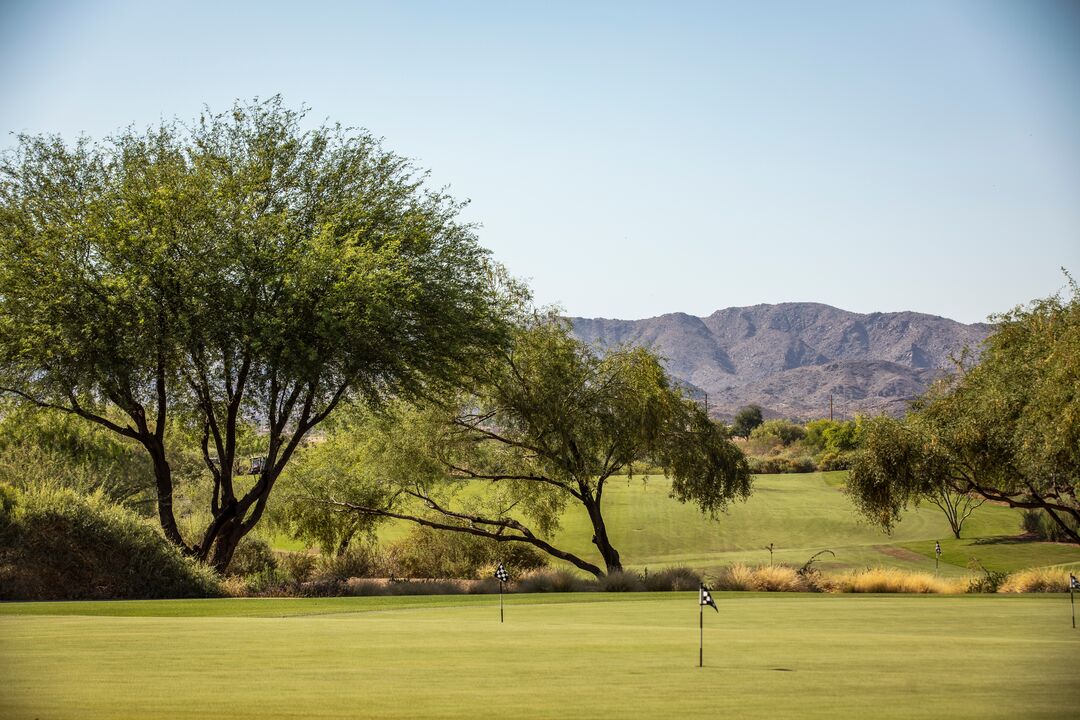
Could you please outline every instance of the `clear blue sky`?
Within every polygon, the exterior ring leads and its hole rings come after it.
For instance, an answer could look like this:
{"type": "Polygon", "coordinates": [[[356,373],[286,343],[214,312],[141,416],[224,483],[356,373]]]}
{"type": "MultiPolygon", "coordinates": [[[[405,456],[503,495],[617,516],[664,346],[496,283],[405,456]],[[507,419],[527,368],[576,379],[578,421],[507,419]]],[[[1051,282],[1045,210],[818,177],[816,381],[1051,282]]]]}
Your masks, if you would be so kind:
{"type": "Polygon", "coordinates": [[[106,134],[122,126],[228,107],[234,99],[281,93],[291,105],[308,104],[316,117],[368,128],[471,203],[467,217],[481,223],[480,240],[518,276],[529,278],[540,303],[557,303],[573,315],[640,318],[678,310],[701,315],[726,306],[785,301],[819,301],[858,311],[914,309],[971,322],[1063,287],[1062,265],[1080,277],[1080,2],[1031,0],[682,3],[524,3],[24,2],[0,2],[0,148],[12,145],[11,131],[106,134]]]}

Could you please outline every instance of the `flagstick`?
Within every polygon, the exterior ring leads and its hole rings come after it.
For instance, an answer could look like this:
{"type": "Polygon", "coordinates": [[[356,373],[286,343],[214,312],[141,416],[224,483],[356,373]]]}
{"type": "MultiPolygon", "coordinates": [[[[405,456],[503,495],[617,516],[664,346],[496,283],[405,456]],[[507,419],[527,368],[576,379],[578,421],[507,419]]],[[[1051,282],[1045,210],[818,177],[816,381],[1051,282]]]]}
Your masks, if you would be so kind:
{"type": "Polygon", "coordinates": [[[503,587],[504,583],[500,579],[500,623],[504,623],[503,591],[503,587]]]}
{"type": "Polygon", "coordinates": [[[699,667],[703,667],[703,609],[704,605],[701,601],[700,589],[699,592],[699,667]]]}
{"type": "Polygon", "coordinates": [[[1072,626],[1074,630],[1076,627],[1075,608],[1074,589],[1070,581],[1070,598],[1072,613],[1072,626]]]}

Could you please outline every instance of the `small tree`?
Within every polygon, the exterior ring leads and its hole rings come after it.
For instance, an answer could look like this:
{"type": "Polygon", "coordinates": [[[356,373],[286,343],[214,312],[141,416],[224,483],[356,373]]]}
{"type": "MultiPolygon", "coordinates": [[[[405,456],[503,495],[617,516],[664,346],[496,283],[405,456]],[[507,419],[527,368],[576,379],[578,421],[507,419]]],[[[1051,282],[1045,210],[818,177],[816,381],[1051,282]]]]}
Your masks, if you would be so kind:
{"type": "MultiPolygon", "coordinates": [[[[999,316],[997,330],[987,340],[978,363],[932,389],[903,421],[875,420],[864,435],[864,446],[850,472],[848,489],[860,509],[887,527],[897,519],[905,505],[937,487],[957,497],[975,496],[1019,508],[1044,510],[1071,542],[1080,543],[1075,527],[1080,519],[1080,392],[1080,291],[1070,277],[1071,298],[1051,297],[999,316]]],[[[965,507],[962,501],[956,512],[962,517],[965,507]]]]}
{"type": "Polygon", "coordinates": [[[566,322],[543,317],[519,333],[512,350],[493,359],[480,374],[476,391],[459,397],[449,405],[404,409],[395,417],[369,417],[367,432],[357,439],[369,455],[361,469],[370,485],[392,489],[389,502],[378,506],[343,495],[314,499],[363,514],[406,520],[440,530],[469,533],[502,542],[528,543],[597,576],[623,569],[621,557],[611,541],[602,509],[608,479],[645,461],[658,463],[672,477],[672,496],[713,515],[732,500],[748,497],[752,481],[745,458],[729,440],[727,433],[673,385],[656,356],[643,349],[619,349],[600,355],[571,336],[566,322]],[[560,513],[570,503],[586,510],[604,568],[546,541],[557,526],[560,513]],[[488,491],[478,495],[470,483],[484,484],[488,491]]]}
{"type": "Polygon", "coordinates": [[[345,508],[307,501],[314,496],[348,497],[361,504],[378,506],[390,501],[387,487],[363,482],[363,463],[367,456],[366,448],[356,440],[362,435],[356,424],[344,418],[336,423],[326,439],[302,450],[280,481],[281,502],[271,513],[271,520],[294,538],[316,544],[328,556],[343,556],[357,538],[372,538],[380,518],[353,512],[345,508]]]}
{"type": "Polygon", "coordinates": [[[71,413],[142,445],[153,465],[159,521],[168,540],[224,571],[238,543],[261,519],[278,478],[305,436],[345,401],[418,394],[457,379],[472,357],[506,340],[505,314],[516,298],[496,291],[500,276],[468,226],[457,221],[461,204],[423,187],[423,176],[368,134],[328,126],[302,130],[303,113],[287,110],[277,98],[201,117],[190,126],[172,122],[141,134],[131,129],[104,143],[23,136],[0,163],[0,389],[36,406],[71,413]],[[178,528],[173,506],[174,486],[166,430],[174,416],[195,425],[213,487],[207,500],[212,519],[198,538],[185,539],[178,528]],[[250,480],[241,466],[237,432],[246,421],[262,425],[264,461],[250,480]]]}
{"type": "Polygon", "coordinates": [[[890,529],[908,504],[918,505],[922,500],[927,500],[942,510],[955,537],[960,539],[963,523],[986,499],[958,489],[957,470],[947,454],[927,430],[912,419],[906,423],[886,416],[867,420],[864,444],[849,472],[847,490],[860,509],[886,529],[890,529]]]}
{"type": "Polygon", "coordinates": [[[739,410],[736,415],[732,427],[732,435],[737,437],[748,438],[753,430],[763,423],[763,419],[762,410],[760,406],[752,404],[744,407],[739,410]]]}

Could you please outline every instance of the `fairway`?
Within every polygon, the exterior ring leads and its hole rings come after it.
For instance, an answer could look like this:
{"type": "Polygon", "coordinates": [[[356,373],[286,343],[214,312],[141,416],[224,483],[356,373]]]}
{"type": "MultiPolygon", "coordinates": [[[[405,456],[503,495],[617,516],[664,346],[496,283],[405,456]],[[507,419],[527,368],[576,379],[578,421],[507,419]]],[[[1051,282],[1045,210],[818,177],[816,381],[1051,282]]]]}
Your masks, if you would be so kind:
{"type": "MultiPolygon", "coordinates": [[[[813,554],[829,548],[836,556],[823,555],[817,567],[836,570],[882,566],[934,572],[934,541],[940,541],[943,549],[939,574],[952,577],[969,575],[972,558],[990,569],[1007,572],[1035,566],[1054,565],[1080,570],[1080,546],[1019,539],[1021,511],[986,502],[965,523],[961,540],[954,539],[942,511],[928,502],[907,512],[890,535],[866,522],[842,492],[846,471],[755,476],[753,495],[745,502],[734,503],[714,521],[704,516],[693,505],[680,503],[670,497],[670,481],[662,476],[611,479],[605,489],[604,511],[608,532],[626,567],[639,570],[683,565],[714,574],[732,563],[769,564],[770,557],[765,545],[774,544],[773,561],[801,567],[813,554]]],[[[584,509],[573,504],[564,511],[554,544],[595,563],[603,563],[591,541],[592,529],[584,509]]],[[[412,525],[397,521],[385,524],[378,534],[383,541],[395,541],[407,535],[412,525]]],[[[296,549],[296,544],[280,537],[273,540],[279,548],[296,549]]]]}
{"type": "Polygon", "coordinates": [[[851,596],[715,593],[720,613],[706,612],[705,668],[697,669],[698,621],[696,594],[595,594],[509,597],[506,624],[499,625],[497,598],[487,596],[18,604],[0,605],[0,718],[362,718],[585,717],[1072,718],[1080,701],[1080,631],[1070,629],[1068,596],[851,596]]]}

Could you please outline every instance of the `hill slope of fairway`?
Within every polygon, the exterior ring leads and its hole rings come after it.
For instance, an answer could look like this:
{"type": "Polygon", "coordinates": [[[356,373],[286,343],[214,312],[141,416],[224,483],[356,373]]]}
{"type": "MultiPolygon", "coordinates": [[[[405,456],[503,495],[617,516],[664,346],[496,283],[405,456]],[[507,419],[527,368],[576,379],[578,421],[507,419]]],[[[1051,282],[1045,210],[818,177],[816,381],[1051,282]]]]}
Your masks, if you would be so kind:
{"type": "MultiPolygon", "coordinates": [[[[629,567],[684,565],[712,571],[734,562],[767,563],[770,555],[764,546],[774,543],[775,561],[800,565],[819,550],[832,549],[837,557],[825,556],[819,567],[835,568],[883,565],[933,571],[933,542],[940,539],[943,549],[941,573],[949,575],[967,574],[970,558],[975,558],[988,568],[1007,571],[1037,565],[1080,564],[1080,548],[1060,544],[1014,541],[1020,530],[1020,512],[1002,506],[983,504],[965,524],[961,541],[954,540],[941,510],[928,504],[907,513],[890,536],[861,519],[841,490],[845,472],[755,476],[753,496],[745,503],[735,503],[714,522],[706,518],[694,507],[669,498],[670,482],[662,477],[615,479],[605,490],[605,513],[613,543],[629,567]]],[[[557,543],[600,563],[591,543],[591,528],[584,510],[574,507],[567,510],[557,543]]]]}
{"type": "Polygon", "coordinates": [[[823,596],[716,593],[720,612],[705,615],[705,667],[698,669],[698,610],[695,593],[627,595],[509,597],[506,624],[499,624],[495,597],[213,601],[0,605],[0,717],[16,720],[36,718],[383,718],[566,717],[1069,718],[1080,701],[1076,670],[1080,657],[1080,632],[1070,629],[1068,596],[823,596]]]}

